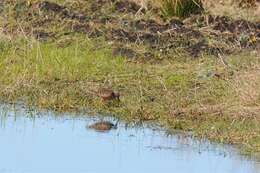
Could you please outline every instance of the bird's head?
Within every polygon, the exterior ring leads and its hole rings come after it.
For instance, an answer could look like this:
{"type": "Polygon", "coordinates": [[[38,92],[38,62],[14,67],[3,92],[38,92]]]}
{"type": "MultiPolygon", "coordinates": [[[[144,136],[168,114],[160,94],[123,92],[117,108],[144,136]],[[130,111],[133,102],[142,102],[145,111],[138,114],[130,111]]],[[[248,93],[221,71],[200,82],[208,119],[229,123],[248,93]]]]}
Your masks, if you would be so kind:
{"type": "Polygon", "coordinates": [[[115,98],[118,100],[120,100],[120,93],[117,91],[116,91],[113,93],[115,98]]]}

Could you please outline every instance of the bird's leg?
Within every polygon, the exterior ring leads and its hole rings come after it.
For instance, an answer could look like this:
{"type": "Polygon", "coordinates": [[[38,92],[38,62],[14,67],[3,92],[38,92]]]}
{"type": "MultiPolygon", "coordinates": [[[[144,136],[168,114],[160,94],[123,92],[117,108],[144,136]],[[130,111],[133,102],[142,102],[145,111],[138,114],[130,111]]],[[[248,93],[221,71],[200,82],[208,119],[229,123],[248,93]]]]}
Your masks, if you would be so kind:
{"type": "Polygon", "coordinates": [[[146,12],[148,10],[147,5],[144,1],[141,3],[141,6],[137,12],[136,12],[135,16],[139,15],[142,11],[143,10],[146,12]]]}
{"type": "Polygon", "coordinates": [[[135,16],[138,16],[144,8],[142,5],[136,13],[135,16]]]}

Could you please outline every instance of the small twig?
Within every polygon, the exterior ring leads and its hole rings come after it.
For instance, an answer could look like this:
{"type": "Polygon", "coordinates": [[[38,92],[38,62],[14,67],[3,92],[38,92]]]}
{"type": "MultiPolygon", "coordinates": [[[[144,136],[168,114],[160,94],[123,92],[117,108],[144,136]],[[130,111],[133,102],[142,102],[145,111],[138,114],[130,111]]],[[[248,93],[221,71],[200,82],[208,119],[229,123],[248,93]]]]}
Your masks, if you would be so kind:
{"type": "Polygon", "coordinates": [[[161,77],[157,76],[158,81],[160,82],[166,92],[168,90],[165,84],[162,80],[161,77]]]}
{"type": "Polygon", "coordinates": [[[223,56],[219,53],[218,52],[218,57],[221,61],[224,66],[227,67],[231,67],[225,60],[223,56]]]}

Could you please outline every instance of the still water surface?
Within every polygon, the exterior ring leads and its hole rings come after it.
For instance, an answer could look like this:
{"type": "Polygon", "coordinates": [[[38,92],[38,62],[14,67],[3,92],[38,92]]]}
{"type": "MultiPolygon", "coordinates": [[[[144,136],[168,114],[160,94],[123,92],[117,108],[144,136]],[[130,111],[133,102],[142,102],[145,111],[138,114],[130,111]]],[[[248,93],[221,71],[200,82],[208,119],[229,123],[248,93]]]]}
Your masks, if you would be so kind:
{"type": "Polygon", "coordinates": [[[23,108],[13,108],[2,106],[0,109],[0,117],[1,121],[0,132],[0,173],[260,173],[260,163],[240,156],[231,147],[225,146],[214,145],[207,142],[199,142],[189,138],[184,138],[178,135],[172,136],[166,136],[164,131],[145,127],[141,128],[126,128],[123,123],[119,124],[119,128],[106,133],[100,133],[86,128],[86,126],[100,119],[96,117],[83,118],[73,115],[68,115],[56,116],[51,112],[37,112],[29,111],[23,108]]]}

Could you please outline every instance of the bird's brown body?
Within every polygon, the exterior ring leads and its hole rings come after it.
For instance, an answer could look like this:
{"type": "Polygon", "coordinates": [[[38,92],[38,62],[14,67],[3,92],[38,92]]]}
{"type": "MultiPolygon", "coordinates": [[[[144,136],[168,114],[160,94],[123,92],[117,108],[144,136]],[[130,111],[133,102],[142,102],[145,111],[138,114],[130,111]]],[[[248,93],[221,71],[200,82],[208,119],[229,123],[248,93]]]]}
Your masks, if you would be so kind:
{"type": "Polygon", "coordinates": [[[100,89],[98,92],[98,96],[102,98],[103,101],[118,100],[119,100],[120,95],[119,93],[114,91],[110,89],[108,89],[102,88],[104,89],[100,89]]]}
{"type": "Polygon", "coordinates": [[[88,127],[95,130],[103,132],[104,131],[108,131],[112,129],[114,129],[118,126],[116,125],[115,125],[112,123],[108,121],[100,121],[102,122],[98,122],[93,124],[89,126],[88,127]]]}

